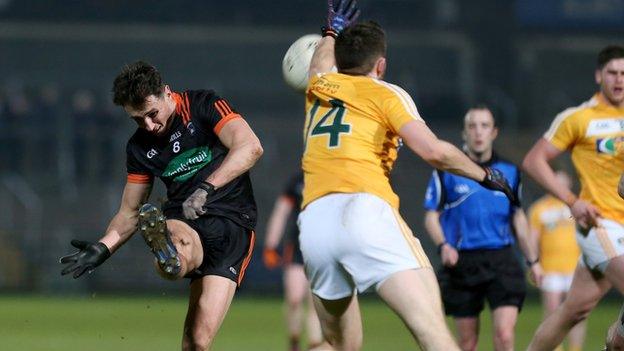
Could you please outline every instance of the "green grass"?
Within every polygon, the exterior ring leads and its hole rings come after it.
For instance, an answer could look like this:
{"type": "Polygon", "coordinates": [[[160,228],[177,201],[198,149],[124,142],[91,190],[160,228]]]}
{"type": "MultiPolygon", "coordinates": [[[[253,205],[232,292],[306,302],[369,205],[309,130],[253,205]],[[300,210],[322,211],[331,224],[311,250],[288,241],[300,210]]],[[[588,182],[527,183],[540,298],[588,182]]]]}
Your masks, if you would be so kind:
{"type": "MultiPolygon", "coordinates": [[[[0,350],[13,351],[69,351],[78,350],[97,351],[101,350],[132,351],[150,350],[154,351],[179,350],[181,330],[186,308],[186,299],[179,297],[121,297],[59,298],[0,296],[0,350]]],[[[286,350],[286,332],[283,326],[281,301],[276,298],[259,298],[242,297],[236,298],[213,347],[215,351],[266,350],[286,350]]],[[[398,319],[380,302],[374,299],[365,299],[362,303],[364,330],[364,350],[417,350],[411,337],[398,319]]],[[[607,327],[619,311],[619,303],[604,301],[590,317],[586,350],[599,350],[607,327]]],[[[528,302],[520,317],[517,328],[516,349],[521,350],[526,347],[541,318],[541,311],[536,302],[528,302]]],[[[479,350],[491,350],[491,340],[489,314],[484,314],[479,350]]]]}

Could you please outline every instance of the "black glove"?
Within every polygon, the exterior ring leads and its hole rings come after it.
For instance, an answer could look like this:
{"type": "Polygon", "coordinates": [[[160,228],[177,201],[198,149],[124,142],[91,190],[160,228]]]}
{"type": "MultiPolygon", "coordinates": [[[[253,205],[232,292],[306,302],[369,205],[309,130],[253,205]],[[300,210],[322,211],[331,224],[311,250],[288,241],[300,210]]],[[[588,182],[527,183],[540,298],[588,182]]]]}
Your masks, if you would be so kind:
{"type": "Polygon", "coordinates": [[[356,0],[335,0],[335,5],[333,0],[328,0],[328,14],[326,27],[322,28],[323,37],[329,35],[336,38],[339,33],[354,22],[356,21],[360,14],[360,10],[358,9],[356,0]]]}
{"type": "Polygon", "coordinates": [[[519,200],[516,196],[502,172],[494,168],[486,167],[482,167],[486,173],[485,177],[479,184],[485,188],[492,190],[499,191],[503,192],[507,197],[510,201],[512,205],[517,207],[520,206],[519,200]]]}
{"type": "Polygon", "coordinates": [[[182,205],[182,207],[185,218],[194,220],[206,212],[204,206],[208,198],[216,191],[214,186],[208,182],[203,181],[198,187],[184,202],[182,205]]]}
{"type": "Polygon", "coordinates": [[[86,272],[90,273],[98,266],[111,256],[111,254],[107,246],[100,242],[94,243],[78,240],[72,240],[71,245],[79,249],[79,251],[62,257],[60,259],[60,264],[69,264],[62,270],[61,274],[64,275],[74,272],[73,277],[75,280],[86,272]]]}

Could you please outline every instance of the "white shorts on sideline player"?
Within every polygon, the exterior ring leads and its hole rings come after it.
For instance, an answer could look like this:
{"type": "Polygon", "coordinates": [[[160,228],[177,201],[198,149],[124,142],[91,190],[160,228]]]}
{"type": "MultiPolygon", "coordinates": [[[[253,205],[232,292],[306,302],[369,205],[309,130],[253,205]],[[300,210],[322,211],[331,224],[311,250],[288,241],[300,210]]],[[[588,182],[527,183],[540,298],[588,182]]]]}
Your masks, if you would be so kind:
{"type": "Polygon", "coordinates": [[[572,281],[573,277],[573,273],[568,274],[558,273],[553,273],[545,272],[543,278],[542,283],[540,287],[541,290],[547,292],[568,292],[571,286],[572,281]]]}
{"type": "Polygon", "coordinates": [[[597,269],[602,272],[606,271],[607,263],[613,258],[624,254],[624,226],[616,221],[605,219],[599,219],[599,226],[593,228],[585,235],[578,230],[576,234],[577,242],[582,251],[581,260],[586,266],[592,270],[597,269]]]}
{"type": "Polygon", "coordinates": [[[378,285],[393,274],[401,271],[432,266],[421,246],[420,242],[412,233],[397,211],[379,197],[366,193],[332,193],[324,196],[308,204],[299,216],[300,244],[307,276],[310,281],[312,292],[325,300],[336,300],[352,295],[356,289],[360,293],[378,285]]]}

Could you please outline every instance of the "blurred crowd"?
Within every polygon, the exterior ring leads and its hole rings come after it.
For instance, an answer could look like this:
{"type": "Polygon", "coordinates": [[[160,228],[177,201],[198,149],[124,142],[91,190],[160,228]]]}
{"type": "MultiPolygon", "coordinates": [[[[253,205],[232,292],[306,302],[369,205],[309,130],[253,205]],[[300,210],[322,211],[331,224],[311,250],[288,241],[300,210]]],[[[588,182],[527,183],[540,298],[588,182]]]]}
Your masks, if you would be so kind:
{"type": "Polygon", "coordinates": [[[116,144],[128,133],[122,114],[111,104],[108,94],[97,94],[93,91],[86,89],[65,90],[56,85],[51,84],[45,86],[32,88],[20,87],[8,87],[0,91],[0,173],[9,174],[16,174],[27,179],[37,178],[37,182],[42,181],[41,176],[53,183],[71,182],[75,184],[107,182],[113,174],[118,174],[113,158],[120,157],[118,150],[125,146],[116,144]]]}

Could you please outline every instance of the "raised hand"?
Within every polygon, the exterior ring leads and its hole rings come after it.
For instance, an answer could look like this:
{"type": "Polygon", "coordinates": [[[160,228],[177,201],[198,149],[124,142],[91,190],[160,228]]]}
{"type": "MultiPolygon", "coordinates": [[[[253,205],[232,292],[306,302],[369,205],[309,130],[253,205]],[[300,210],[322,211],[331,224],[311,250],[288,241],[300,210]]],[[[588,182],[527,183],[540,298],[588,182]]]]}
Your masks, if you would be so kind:
{"type": "Polygon", "coordinates": [[[360,10],[358,8],[356,0],[328,0],[327,29],[334,31],[336,35],[357,20],[360,14],[360,10]]]}

